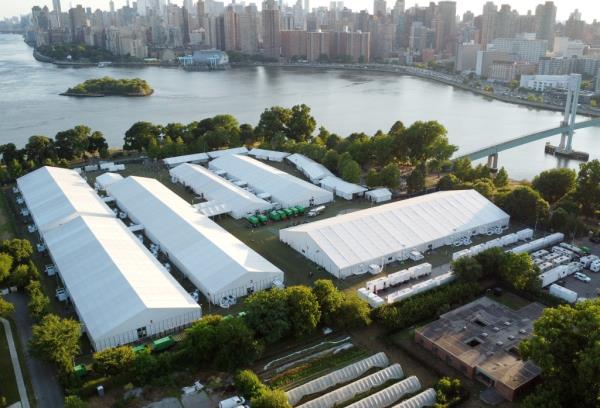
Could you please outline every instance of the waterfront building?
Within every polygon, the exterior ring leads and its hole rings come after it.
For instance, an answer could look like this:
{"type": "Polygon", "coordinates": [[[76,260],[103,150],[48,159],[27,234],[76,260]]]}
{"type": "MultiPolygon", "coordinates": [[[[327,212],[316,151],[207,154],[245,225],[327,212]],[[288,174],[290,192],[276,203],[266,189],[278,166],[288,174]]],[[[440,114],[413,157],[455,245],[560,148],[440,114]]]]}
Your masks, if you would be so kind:
{"type": "Polygon", "coordinates": [[[546,40],[532,40],[524,38],[498,38],[493,40],[492,44],[490,45],[490,49],[507,52],[509,54],[517,61],[524,61],[532,63],[537,63],[541,58],[545,56],[548,45],[546,40]]]}
{"type": "Polygon", "coordinates": [[[490,74],[490,70],[491,66],[494,62],[503,61],[513,61],[509,55],[506,51],[490,50],[482,51],[477,52],[477,60],[475,72],[478,76],[487,78],[490,74]]]}
{"type": "Polygon", "coordinates": [[[465,43],[458,45],[455,69],[456,72],[475,71],[477,66],[477,56],[481,46],[473,42],[465,43]]]}
{"type": "Polygon", "coordinates": [[[521,78],[520,87],[542,92],[549,88],[554,89],[568,89],[569,81],[569,75],[523,75],[521,78]]]}

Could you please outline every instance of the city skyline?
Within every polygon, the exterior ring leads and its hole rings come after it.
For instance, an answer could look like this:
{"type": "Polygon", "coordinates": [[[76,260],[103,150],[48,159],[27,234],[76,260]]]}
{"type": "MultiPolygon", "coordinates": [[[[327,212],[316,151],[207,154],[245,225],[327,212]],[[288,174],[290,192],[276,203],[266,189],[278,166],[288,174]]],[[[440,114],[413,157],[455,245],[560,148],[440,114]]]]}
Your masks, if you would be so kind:
{"type": "MultiPolygon", "coordinates": [[[[569,15],[577,8],[582,14],[583,21],[591,22],[595,20],[600,20],[600,6],[592,4],[589,0],[553,0],[558,9],[557,18],[560,22],[568,19],[569,15]]],[[[22,0],[20,1],[0,4],[0,18],[8,18],[29,13],[32,7],[37,5],[41,7],[45,5],[52,10],[54,0],[22,0]]],[[[109,0],[61,0],[62,11],[68,10],[72,6],[79,4],[85,7],[99,8],[103,10],[109,10],[109,0]]],[[[457,14],[461,15],[468,10],[476,14],[480,14],[487,0],[457,0],[457,14]]],[[[536,5],[545,2],[542,0],[518,0],[509,4],[521,14],[525,14],[528,10],[535,11],[536,5]]],[[[366,9],[373,13],[373,2],[369,0],[345,0],[343,5],[355,11],[366,9]]],[[[330,0],[310,0],[310,7],[329,6],[330,0]]],[[[405,2],[407,8],[417,4],[421,6],[427,5],[429,1],[421,1],[409,0],[405,2]]],[[[116,8],[124,6],[128,0],[114,0],[116,8]]],[[[249,0],[246,4],[255,3],[260,7],[262,1],[258,0],[254,1],[249,0]]],[[[182,5],[185,0],[171,0],[171,3],[182,5]]],[[[396,0],[387,0],[388,9],[392,7],[396,0]]],[[[498,5],[508,3],[505,1],[494,1],[498,5]]],[[[293,4],[295,0],[288,0],[288,4],[293,4]]]]}

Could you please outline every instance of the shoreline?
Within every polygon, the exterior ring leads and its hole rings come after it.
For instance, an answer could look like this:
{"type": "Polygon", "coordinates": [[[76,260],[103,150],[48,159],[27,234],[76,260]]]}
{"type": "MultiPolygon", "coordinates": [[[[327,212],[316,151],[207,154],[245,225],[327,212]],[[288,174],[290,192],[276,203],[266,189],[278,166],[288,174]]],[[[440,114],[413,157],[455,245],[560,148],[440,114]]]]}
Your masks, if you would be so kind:
{"type": "MultiPolygon", "coordinates": [[[[273,67],[299,69],[335,70],[367,73],[372,72],[410,76],[443,84],[487,98],[511,104],[518,105],[534,109],[558,112],[563,112],[564,107],[525,100],[504,95],[492,94],[480,89],[471,87],[442,76],[447,75],[436,72],[403,65],[361,64],[352,65],[340,64],[320,64],[286,63],[240,62],[230,62],[231,68],[260,67],[273,67]]],[[[41,54],[34,49],[33,56],[38,62],[50,63],[60,67],[85,68],[98,67],[97,63],[59,61],[41,54]]],[[[180,64],[170,63],[116,62],[110,65],[111,67],[138,68],[154,67],[167,68],[180,68],[180,64]]],[[[594,117],[600,117],[600,110],[594,110],[580,106],[578,114],[583,116],[594,117]]],[[[80,95],[66,95],[70,96],[82,96],[80,95]]],[[[114,95],[101,95],[105,97],[114,95]]]]}
{"type": "Polygon", "coordinates": [[[147,94],[124,94],[102,93],[85,93],[85,94],[70,92],[65,92],[58,94],[61,96],[75,97],[84,98],[95,98],[115,96],[120,97],[131,97],[135,98],[148,97],[154,94],[154,88],[147,94]]]}

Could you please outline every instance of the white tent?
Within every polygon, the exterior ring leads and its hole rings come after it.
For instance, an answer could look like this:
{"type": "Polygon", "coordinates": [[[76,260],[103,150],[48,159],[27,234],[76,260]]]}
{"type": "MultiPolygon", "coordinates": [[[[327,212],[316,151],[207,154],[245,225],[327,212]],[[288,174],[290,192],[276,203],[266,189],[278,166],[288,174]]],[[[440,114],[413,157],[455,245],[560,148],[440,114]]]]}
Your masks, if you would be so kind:
{"type": "Polygon", "coordinates": [[[82,215],[45,233],[44,237],[50,254],[79,317],[96,351],[133,342],[145,337],[166,333],[188,325],[201,317],[201,308],[127,228],[119,219],[82,215]]]}
{"type": "Polygon", "coordinates": [[[244,146],[241,147],[233,148],[213,151],[208,153],[211,159],[215,159],[224,156],[237,154],[238,155],[247,155],[248,153],[248,149],[244,146]]]}
{"type": "Polygon", "coordinates": [[[170,168],[177,166],[183,163],[204,163],[209,162],[210,158],[207,153],[196,153],[192,154],[167,158],[163,159],[163,163],[170,168]]]}
{"type": "Polygon", "coordinates": [[[106,190],[106,187],[111,184],[115,182],[117,182],[123,179],[121,175],[117,173],[107,172],[97,177],[95,181],[95,185],[97,189],[102,190],[106,190]]]}
{"type": "Polygon", "coordinates": [[[352,200],[356,196],[361,196],[367,189],[359,185],[347,182],[338,177],[334,176],[329,176],[320,180],[320,186],[327,190],[334,192],[338,196],[343,198],[347,200],[352,200]]]}
{"type": "Polygon", "coordinates": [[[278,202],[285,207],[300,205],[306,207],[323,204],[333,201],[332,193],[250,157],[235,155],[228,155],[209,162],[209,169],[225,171],[229,177],[247,182],[250,187],[258,193],[270,193],[274,202],[278,202]]]}
{"type": "Polygon", "coordinates": [[[367,199],[376,203],[384,202],[389,201],[392,199],[392,193],[389,189],[385,188],[378,188],[380,189],[375,189],[367,192],[365,195],[367,199]]]}
{"type": "Polygon", "coordinates": [[[206,216],[200,213],[188,203],[154,178],[129,177],[108,187],[108,193],[116,200],[117,204],[135,222],[144,226],[144,230],[149,239],[160,246],[161,251],[165,253],[173,264],[206,296],[214,303],[219,303],[223,296],[241,297],[251,292],[270,288],[274,280],[284,281],[283,272],[206,216]]]}
{"type": "Polygon", "coordinates": [[[287,157],[287,160],[294,164],[298,170],[300,170],[312,183],[317,184],[324,178],[329,176],[333,176],[333,173],[324,166],[305,156],[301,154],[296,153],[287,157]]]}
{"type": "Polygon", "coordinates": [[[43,167],[18,179],[17,184],[29,211],[40,233],[66,222],[80,214],[93,215],[105,217],[115,217],[112,211],[78,173],[72,170],[52,167],[43,167]]]}
{"type": "Polygon", "coordinates": [[[393,408],[416,408],[431,407],[435,405],[437,398],[436,391],[432,388],[430,388],[410,398],[403,401],[399,404],[394,406],[393,408]]]}
{"type": "Polygon", "coordinates": [[[411,376],[404,380],[394,384],[376,393],[370,395],[365,398],[347,406],[349,408],[386,408],[405,397],[405,395],[418,392],[421,388],[420,382],[416,376],[411,376]]]}
{"type": "Polygon", "coordinates": [[[410,252],[415,251],[423,252],[451,244],[464,237],[487,233],[499,227],[507,227],[509,223],[509,216],[480,194],[474,190],[439,192],[388,204],[286,229],[280,231],[280,239],[305,256],[323,267],[338,278],[342,278],[366,272],[371,264],[383,265],[398,260],[408,259],[410,252]]]}
{"type": "Polygon", "coordinates": [[[247,154],[258,159],[278,162],[282,162],[286,157],[290,155],[290,153],[286,152],[277,151],[254,148],[247,154]]]}
{"type": "Polygon", "coordinates": [[[241,188],[207,169],[201,166],[189,164],[182,164],[170,170],[170,174],[173,180],[191,188],[196,194],[201,195],[207,200],[216,202],[226,204],[230,211],[231,216],[237,219],[253,214],[257,211],[262,212],[269,210],[272,206],[269,202],[259,198],[250,192],[241,188]]]}

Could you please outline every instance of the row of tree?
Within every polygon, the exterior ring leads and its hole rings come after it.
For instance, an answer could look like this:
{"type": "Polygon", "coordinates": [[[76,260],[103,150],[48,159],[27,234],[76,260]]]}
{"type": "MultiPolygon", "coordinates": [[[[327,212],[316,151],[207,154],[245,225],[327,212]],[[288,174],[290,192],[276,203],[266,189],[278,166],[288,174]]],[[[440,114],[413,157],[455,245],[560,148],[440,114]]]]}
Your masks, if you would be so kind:
{"type": "Polygon", "coordinates": [[[371,137],[363,133],[354,133],[345,138],[329,132],[323,126],[316,132],[317,123],[307,105],[296,105],[289,109],[277,106],[264,110],[256,127],[246,124],[240,125],[232,115],[219,115],[186,125],[175,123],[162,126],[146,122],[137,122],[125,133],[123,150],[145,151],[150,157],[161,158],[176,155],[201,152],[244,145],[301,153],[324,165],[344,179],[351,182],[360,182],[364,172],[369,171],[364,181],[371,186],[384,185],[395,189],[400,185],[400,165],[419,168],[420,178],[411,183],[416,191],[423,185],[426,174],[431,169],[439,171],[443,166],[448,166],[448,161],[457,148],[448,142],[446,129],[437,122],[416,122],[407,128],[400,122],[396,122],[387,133],[379,131],[371,137]]]}
{"type": "Polygon", "coordinates": [[[12,143],[0,145],[0,153],[5,167],[0,168],[0,181],[4,183],[12,181],[28,172],[45,165],[67,167],[71,161],[82,158],[86,154],[94,155],[98,154],[102,157],[108,156],[108,145],[102,133],[98,131],[92,131],[88,126],[77,126],[72,129],[58,132],[53,139],[42,135],[31,136],[24,148],[19,149],[12,143]]]}

